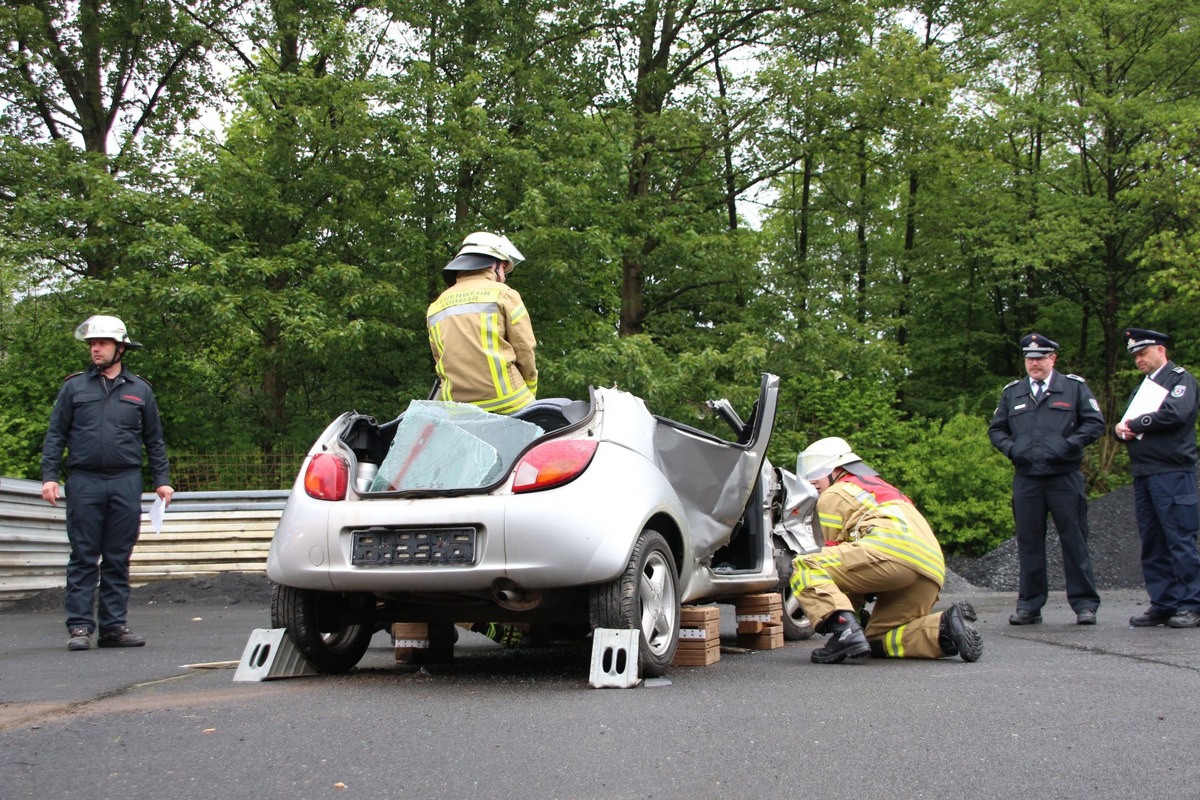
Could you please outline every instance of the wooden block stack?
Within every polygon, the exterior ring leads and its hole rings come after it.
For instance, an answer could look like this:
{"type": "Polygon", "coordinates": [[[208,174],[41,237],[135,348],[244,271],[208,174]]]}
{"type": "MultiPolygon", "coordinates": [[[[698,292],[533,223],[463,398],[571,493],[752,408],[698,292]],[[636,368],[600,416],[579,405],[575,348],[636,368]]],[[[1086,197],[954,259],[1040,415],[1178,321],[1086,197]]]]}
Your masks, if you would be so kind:
{"type": "Polygon", "coordinates": [[[392,630],[392,636],[395,649],[395,662],[407,664],[417,663],[416,651],[429,649],[430,645],[428,629],[428,625],[424,623],[393,623],[392,630]]]}
{"type": "Polygon", "coordinates": [[[720,660],[720,609],[714,605],[685,607],[681,608],[681,626],[677,648],[672,664],[676,666],[707,666],[720,660]]]}
{"type": "Polygon", "coordinates": [[[782,601],[779,593],[765,593],[745,596],[737,600],[735,605],[737,628],[737,645],[757,650],[769,650],[783,648],[784,642],[782,616],[782,601]]]}

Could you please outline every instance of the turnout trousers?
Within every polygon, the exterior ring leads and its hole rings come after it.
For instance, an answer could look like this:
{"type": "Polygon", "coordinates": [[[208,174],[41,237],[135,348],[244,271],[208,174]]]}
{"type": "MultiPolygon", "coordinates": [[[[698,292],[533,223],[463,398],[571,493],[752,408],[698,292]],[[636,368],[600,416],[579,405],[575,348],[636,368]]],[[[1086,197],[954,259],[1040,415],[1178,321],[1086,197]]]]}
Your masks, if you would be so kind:
{"type": "Polygon", "coordinates": [[[864,634],[872,645],[872,654],[890,657],[937,659],[945,656],[938,642],[942,612],[929,613],[939,596],[940,588],[937,582],[899,560],[859,541],[824,548],[819,552],[795,558],[792,582],[793,592],[808,617],[818,628],[832,612],[839,610],[862,610],[866,595],[873,595],[876,599],[864,634]]]}
{"type": "Polygon", "coordinates": [[[1143,573],[1152,613],[1173,613],[1190,610],[1200,612],[1200,552],[1197,548],[1197,534],[1200,527],[1200,506],[1198,502],[1196,472],[1190,470],[1134,477],[1135,510],[1141,543],[1141,558],[1143,573]]]}
{"type": "Polygon", "coordinates": [[[130,592],[129,563],[140,529],[142,482],[140,471],[111,475],[74,471],[66,479],[66,505],[67,527],[70,548],[64,604],[67,628],[84,627],[90,631],[103,630],[126,624],[127,609],[130,592]],[[97,585],[99,589],[99,600],[96,604],[97,585]]]}
{"type": "Polygon", "coordinates": [[[1043,476],[1014,475],[1012,502],[1019,561],[1019,582],[1016,609],[1039,612],[1048,599],[1046,546],[1047,513],[1053,518],[1061,543],[1067,600],[1075,612],[1099,608],[1100,598],[1096,588],[1088,546],[1087,500],[1082,472],[1077,470],[1069,473],[1043,476]]]}

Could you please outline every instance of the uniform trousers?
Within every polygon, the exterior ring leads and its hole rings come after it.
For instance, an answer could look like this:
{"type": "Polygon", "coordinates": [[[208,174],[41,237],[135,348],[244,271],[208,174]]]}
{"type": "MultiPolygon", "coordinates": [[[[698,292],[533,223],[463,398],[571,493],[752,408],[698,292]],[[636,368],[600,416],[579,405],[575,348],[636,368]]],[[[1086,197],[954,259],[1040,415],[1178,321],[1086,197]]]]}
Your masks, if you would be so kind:
{"type": "Polygon", "coordinates": [[[1053,518],[1061,544],[1067,599],[1072,609],[1077,613],[1085,609],[1097,609],[1100,603],[1088,547],[1087,499],[1082,471],[1077,470],[1068,473],[1042,476],[1013,475],[1012,503],[1019,560],[1019,582],[1016,609],[1039,612],[1048,599],[1047,563],[1046,554],[1047,513],[1053,518]]]}
{"type": "Polygon", "coordinates": [[[1173,613],[1190,610],[1200,612],[1200,552],[1197,548],[1197,535],[1200,528],[1200,507],[1197,494],[1197,476],[1193,470],[1155,474],[1134,478],[1135,508],[1139,533],[1142,542],[1141,555],[1143,573],[1150,602],[1150,613],[1173,613]]]}
{"type": "Polygon", "coordinates": [[[140,529],[142,482],[140,470],[113,475],[73,471],[66,479],[66,514],[70,553],[67,568],[65,599],[66,624],[69,629],[80,627],[103,631],[126,624],[128,600],[130,595],[129,564],[140,529]],[[95,603],[97,584],[99,588],[99,603],[95,603]]]}
{"type": "Polygon", "coordinates": [[[935,659],[945,656],[938,642],[942,612],[929,613],[939,596],[940,586],[936,581],[876,548],[856,542],[823,548],[819,552],[795,558],[792,582],[793,592],[809,619],[819,626],[833,611],[862,609],[866,595],[875,595],[875,601],[864,633],[871,643],[880,642],[885,656],[935,659]]]}

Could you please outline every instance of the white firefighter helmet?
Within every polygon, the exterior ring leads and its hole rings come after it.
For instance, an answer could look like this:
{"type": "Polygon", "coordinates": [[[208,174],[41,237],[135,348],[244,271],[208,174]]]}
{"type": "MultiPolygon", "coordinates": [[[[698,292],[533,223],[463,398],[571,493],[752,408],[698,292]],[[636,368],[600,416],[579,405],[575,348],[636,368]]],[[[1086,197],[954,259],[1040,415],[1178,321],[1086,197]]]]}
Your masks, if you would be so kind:
{"type": "Polygon", "coordinates": [[[464,240],[457,255],[476,254],[488,256],[512,263],[514,266],[524,260],[524,256],[506,236],[481,231],[470,234],[464,240]]]}
{"type": "Polygon", "coordinates": [[[139,343],[134,341],[129,337],[127,329],[122,320],[114,316],[106,315],[93,315],[80,324],[75,331],[75,339],[85,342],[92,339],[111,339],[125,346],[129,349],[136,349],[143,346],[139,343]]]}
{"type": "Polygon", "coordinates": [[[842,467],[852,474],[863,476],[873,476],[879,474],[864,463],[859,456],[855,454],[845,439],[838,437],[827,437],[812,443],[798,455],[796,472],[801,477],[810,482],[826,477],[837,467],[842,467]]]}
{"type": "Polygon", "coordinates": [[[524,260],[524,256],[506,236],[485,232],[475,232],[466,237],[456,255],[443,269],[442,274],[447,285],[454,285],[456,278],[455,272],[471,272],[488,268],[498,260],[507,262],[513,266],[524,260]]]}

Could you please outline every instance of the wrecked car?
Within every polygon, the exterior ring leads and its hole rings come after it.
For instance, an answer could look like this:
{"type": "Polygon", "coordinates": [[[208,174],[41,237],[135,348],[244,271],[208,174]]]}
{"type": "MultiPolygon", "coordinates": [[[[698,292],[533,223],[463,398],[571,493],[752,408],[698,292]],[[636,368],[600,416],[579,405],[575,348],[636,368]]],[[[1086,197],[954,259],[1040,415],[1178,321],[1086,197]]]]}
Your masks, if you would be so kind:
{"type": "Polygon", "coordinates": [[[308,453],[284,509],[269,551],[266,573],[273,584],[272,618],[319,671],[330,673],[348,671],[362,658],[375,631],[393,622],[422,622],[434,627],[466,622],[524,623],[539,632],[584,635],[597,628],[639,629],[639,672],[645,676],[663,675],[675,655],[682,603],[730,602],[747,593],[781,592],[785,597],[784,632],[787,639],[807,638],[813,632],[787,587],[794,555],[815,550],[810,520],[816,491],[766,459],[778,398],[778,377],[764,373],[758,399],[745,422],[724,399],[707,403],[732,434],[725,439],[649,412],[642,399],[616,388],[591,388],[588,401],[541,400],[506,418],[457,403],[413,401],[402,415],[385,423],[355,411],[342,414],[325,429],[308,453]]]}

